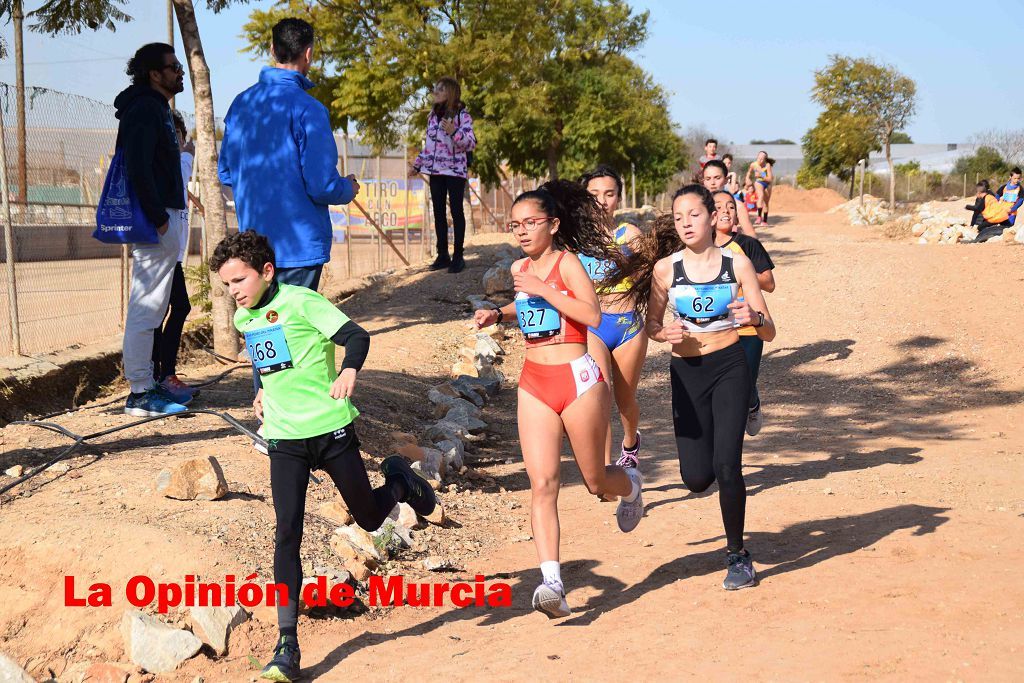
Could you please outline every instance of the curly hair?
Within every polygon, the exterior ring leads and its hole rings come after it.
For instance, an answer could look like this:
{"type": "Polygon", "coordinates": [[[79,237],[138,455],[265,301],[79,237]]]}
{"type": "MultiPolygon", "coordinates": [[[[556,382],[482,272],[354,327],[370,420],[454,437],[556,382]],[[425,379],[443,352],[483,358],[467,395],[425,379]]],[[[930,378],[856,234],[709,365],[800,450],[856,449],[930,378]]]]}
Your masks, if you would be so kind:
{"type": "Polygon", "coordinates": [[[217,245],[209,262],[209,269],[213,272],[218,272],[228,260],[235,258],[245,263],[257,271],[261,271],[266,263],[275,264],[275,254],[267,238],[253,231],[244,231],[227,236],[217,245]]]}
{"type": "MultiPolygon", "coordinates": [[[[615,259],[615,263],[598,286],[609,287],[619,282],[628,281],[630,285],[629,289],[621,295],[623,299],[631,302],[638,316],[646,318],[648,304],[652,288],[654,267],[658,261],[686,248],[675,228],[674,216],[670,212],[657,217],[648,233],[631,243],[632,257],[615,259]]],[[[709,214],[714,213],[715,207],[712,193],[700,184],[694,183],[682,186],[672,197],[672,203],[681,196],[694,195],[698,196],[709,214]]]]}
{"type": "Polygon", "coordinates": [[[534,201],[548,217],[559,218],[559,227],[552,239],[556,247],[593,257],[617,262],[623,259],[618,249],[611,245],[606,228],[607,218],[603,208],[582,184],[564,180],[552,180],[534,190],[521,193],[513,202],[513,206],[524,201],[534,201]]]}
{"type": "Polygon", "coordinates": [[[148,85],[150,71],[163,69],[164,65],[164,54],[174,54],[174,49],[171,45],[164,43],[149,43],[139,48],[128,62],[126,68],[126,74],[131,77],[132,85],[148,85]]]}

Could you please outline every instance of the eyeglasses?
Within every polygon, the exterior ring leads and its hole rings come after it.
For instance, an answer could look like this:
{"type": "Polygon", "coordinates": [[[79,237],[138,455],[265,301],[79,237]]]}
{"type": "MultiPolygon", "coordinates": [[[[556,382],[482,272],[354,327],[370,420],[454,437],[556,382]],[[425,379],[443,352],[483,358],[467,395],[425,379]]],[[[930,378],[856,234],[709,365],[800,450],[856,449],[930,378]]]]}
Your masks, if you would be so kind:
{"type": "Polygon", "coordinates": [[[176,61],[175,63],[166,65],[161,68],[161,70],[172,69],[179,74],[184,74],[185,69],[181,63],[176,61]]]}
{"type": "Polygon", "coordinates": [[[512,221],[507,223],[506,226],[509,232],[517,232],[524,227],[527,232],[531,232],[535,231],[544,223],[551,220],[551,217],[545,217],[529,217],[520,222],[518,221],[512,221]]]}

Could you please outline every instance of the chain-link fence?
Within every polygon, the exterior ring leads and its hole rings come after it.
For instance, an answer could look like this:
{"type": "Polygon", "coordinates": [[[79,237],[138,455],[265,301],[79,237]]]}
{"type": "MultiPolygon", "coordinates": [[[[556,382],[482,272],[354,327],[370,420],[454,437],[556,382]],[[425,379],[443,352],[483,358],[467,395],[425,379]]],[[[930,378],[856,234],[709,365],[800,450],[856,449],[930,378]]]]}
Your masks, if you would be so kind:
{"type": "MultiPolygon", "coordinates": [[[[11,254],[0,242],[0,276],[4,314],[0,316],[0,356],[54,352],[116,336],[123,328],[131,263],[127,248],[102,244],[92,238],[97,203],[115,143],[117,123],[113,106],[82,97],[29,86],[25,92],[24,122],[20,124],[15,87],[0,82],[0,99],[10,220],[0,217],[11,240],[11,254]]],[[[355,174],[361,183],[361,193],[351,205],[330,208],[335,242],[327,278],[356,277],[402,265],[402,259],[414,264],[435,255],[434,219],[426,179],[422,176],[407,177],[410,153],[399,149],[378,154],[353,139],[338,135],[339,171],[355,174]]],[[[467,234],[495,230],[506,223],[513,194],[536,183],[515,177],[497,186],[484,188],[474,177],[466,194],[467,234]]],[[[190,183],[190,248],[185,266],[200,264],[207,248],[200,187],[190,183]]],[[[229,204],[228,230],[237,229],[233,206],[229,204]]],[[[193,307],[193,316],[202,315],[201,307],[193,307]]],[[[192,128],[192,117],[185,114],[186,124],[192,128]]]]}

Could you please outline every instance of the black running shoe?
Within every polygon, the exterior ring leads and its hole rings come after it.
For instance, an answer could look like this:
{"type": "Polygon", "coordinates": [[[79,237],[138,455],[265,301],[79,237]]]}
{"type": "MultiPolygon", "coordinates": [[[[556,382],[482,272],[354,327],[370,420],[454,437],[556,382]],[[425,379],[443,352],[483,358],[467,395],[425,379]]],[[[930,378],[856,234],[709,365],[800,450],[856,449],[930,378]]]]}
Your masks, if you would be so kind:
{"type": "Polygon", "coordinates": [[[433,271],[447,269],[452,263],[450,258],[446,255],[442,256],[438,256],[435,260],[428,268],[433,271]]]}
{"type": "Polygon", "coordinates": [[[458,254],[453,257],[451,264],[448,268],[448,273],[458,273],[463,271],[465,267],[465,262],[463,256],[460,254],[458,254]]]}
{"type": "Polygon", "coordinates": [[[408,503],[420,516],[427,517],[434,511],[436,504],[434,493],[427,481],[418,476],[403,457],[395,455],[382,460],[381,469],[386,478],[396,477],[401,480],[406,490],[406,496],[402,502],[408,503]]]}
{"type": "Polygon", "coordinates": [[[263,679],[285,683],[289,683],[298,679],[300,675],[300,651],[297,638],[293,636],[281,636],[275,648],[273,658],[262,670],[261,675],[263,679]]]}
{"type": "Polygon", "coordinates": [[[727,575],[723,583],[723,588],[727,590],[736,590],[755,586],[757,582],[756,573],[753,566],[751,557],[748,551],[744,550],[740,553],[728,553],[727,560],[728,566],[727,575]]]}

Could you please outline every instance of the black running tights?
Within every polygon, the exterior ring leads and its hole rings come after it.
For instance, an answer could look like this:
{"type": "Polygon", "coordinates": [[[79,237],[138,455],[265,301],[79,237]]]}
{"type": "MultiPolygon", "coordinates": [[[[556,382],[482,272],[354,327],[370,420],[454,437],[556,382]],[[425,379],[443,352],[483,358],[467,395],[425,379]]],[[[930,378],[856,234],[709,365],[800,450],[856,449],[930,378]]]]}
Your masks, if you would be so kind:
{"type": "Polygon", "coordinates": [[[300,554],[307,487],[311,469],[321,469],[330,476],[357,524],[369,532],[378,529],[399,500],[396,491],[388,484],[376,489],[372,488],[360,454],[359,443],[352,424],[338,431],[311,438],[292,440],[269,440],[271,485],[276,519],[274,559],[274,581],[288,586],[288,604],[277,606],[279,625],[282,635],[295,635],[302,578],[300,554]]]}
{"type": "Polygon", "coordinates": [[[681,475],[684,483],[691,492],[703,492],[716,480],[719,485],[719,499],[729,552],[737,552],[743,549],[743,538],[746,494],[741,462],[744,433],[749,410],[750,376],[744,352],[740,344],[736,343],[724,349],[702,356],[684,358],[673,356],[671,360],[671,383],[674,428],[681,475]]]}

